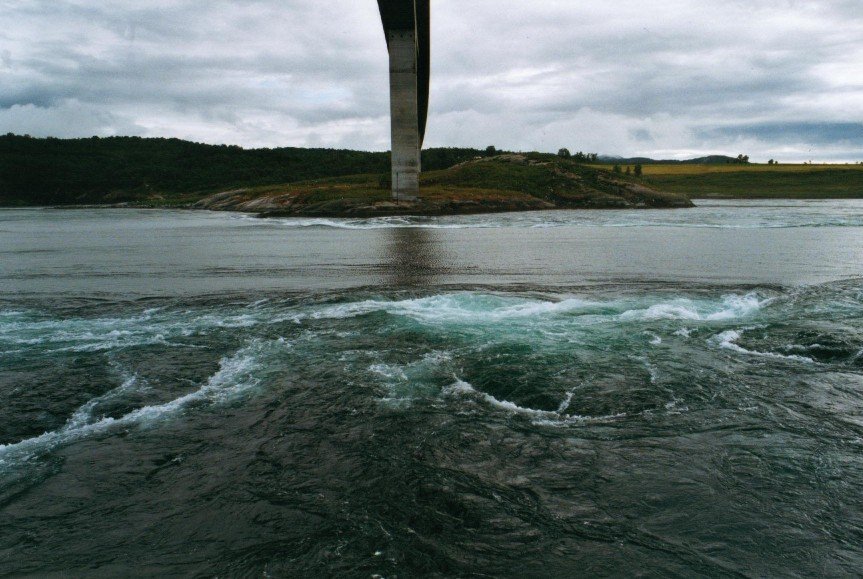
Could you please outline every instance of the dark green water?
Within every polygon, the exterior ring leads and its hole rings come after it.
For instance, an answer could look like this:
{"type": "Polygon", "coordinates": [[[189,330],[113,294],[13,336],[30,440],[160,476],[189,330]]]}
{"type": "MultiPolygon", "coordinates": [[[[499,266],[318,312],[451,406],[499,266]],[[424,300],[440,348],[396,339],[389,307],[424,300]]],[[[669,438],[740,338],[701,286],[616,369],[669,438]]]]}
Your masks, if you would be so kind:
{"type": "Polygon", "coordinates": [[[687,212],[564,212],[419,220],[255,220],[242,215],[124,210],[8,210],[0,213],[0,575],[19,576],[515,576],[857,576],[863,561],[863,202],[797,203],[715,203],[687,212]]]}

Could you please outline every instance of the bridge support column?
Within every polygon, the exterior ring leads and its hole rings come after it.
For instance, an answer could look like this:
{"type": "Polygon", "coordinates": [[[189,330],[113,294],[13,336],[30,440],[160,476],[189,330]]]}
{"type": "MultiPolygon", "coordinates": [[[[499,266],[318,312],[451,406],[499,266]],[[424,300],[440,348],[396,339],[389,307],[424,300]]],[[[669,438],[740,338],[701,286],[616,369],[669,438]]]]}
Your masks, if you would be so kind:
{"type": "Polygon", "coordinates": [[[415,30],[406,29],[386,30],[390,64],[390,92],[392,155],[392,188],[393,198],[397,200],[417,200],[419,192],[419,175],[421,168],[419,121],[418,56],[417,35],[415,30]]]}

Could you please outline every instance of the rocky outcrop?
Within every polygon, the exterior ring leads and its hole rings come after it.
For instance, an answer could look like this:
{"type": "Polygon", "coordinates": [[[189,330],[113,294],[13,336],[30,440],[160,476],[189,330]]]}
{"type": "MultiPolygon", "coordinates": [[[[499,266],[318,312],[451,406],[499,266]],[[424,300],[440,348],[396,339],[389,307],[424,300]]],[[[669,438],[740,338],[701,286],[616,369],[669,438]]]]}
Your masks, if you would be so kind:
{"type": "Polygon", "coordinates": [[[394,215],[436,215],[574,208],[616,209],[625,208],[663,208],[692,207],[691,201],[683,195],[660,192],[633,178],[563,160],[549,155],[508,154],[468,161],[442,171],[424,174],[421,199],[415,202],[393,202],[376,175],[360,176],[253,189],[236,189],[210,195],[193,205],[200,209],[242,211],[267,216],[360,217],[394,215]]]}

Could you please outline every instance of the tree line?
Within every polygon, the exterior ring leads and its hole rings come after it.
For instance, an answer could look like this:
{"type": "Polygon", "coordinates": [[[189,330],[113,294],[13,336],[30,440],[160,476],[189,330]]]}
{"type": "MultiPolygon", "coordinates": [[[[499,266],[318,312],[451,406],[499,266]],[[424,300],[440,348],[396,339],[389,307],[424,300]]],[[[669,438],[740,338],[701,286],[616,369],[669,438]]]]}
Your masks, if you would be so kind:
{"type": "MultiPolygon", "coordinates": [[[[357,174],[382,174],[390,171],[390,153],[331,149],[275,148],[246,149],[236,146],[200,144],[177,139],[122,137],[70,139],[40,138],[8,134],[0,137],[0,203],[57,204],[103,202],[110,193],[115,201],[151,193],[202,193],[232,188],[259,186],[357,174]]],[[[422,151],[423,170],[443,169],[483,154],[482,150],[466,148],[441,148],[422,151]]]]}
{"type": "Polygon", "coordinates": [[[594,163],[598,161],[598,153],[586,153],[579,151],[574,154],[572,154],[568,148],[561,148],[558,152],[558,156],[565,159],[570,159],[579,162],[592,162],[594,163]]]}

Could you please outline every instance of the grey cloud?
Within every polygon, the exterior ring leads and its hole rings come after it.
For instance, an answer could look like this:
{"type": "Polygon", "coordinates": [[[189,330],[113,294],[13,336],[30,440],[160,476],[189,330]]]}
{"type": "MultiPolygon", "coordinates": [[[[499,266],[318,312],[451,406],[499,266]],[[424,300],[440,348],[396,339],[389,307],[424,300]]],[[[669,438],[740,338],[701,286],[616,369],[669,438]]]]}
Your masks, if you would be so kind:
{"type": "Polygon", "coordinates": [[[76,101],[69,101],[55,107],[41,107],[31,104],[0,108],[0,125],[4,133],[11,132],[22,134],[45,135],[67,138],[72,138],[95,134],[108,136],[117,135],[139,136],[144,134],[144,129],[129,119],[76,101]]]}
{"type": "MultiPolygon", "coordinates": [[[[566,0],[545,0],[538,6],[515,0],[436,0],[433,7],[433,80],[428,145],[465,145],[554,150],[563,146],[629,155],[682,155],[750,144],[749,155],[766,154],[797,142],[794,131],[779,130],[801,120],[824,127],[852,124],[863,114],[863,51],[863,21],[858,0],[751,0],[709,4],[695,0],[671,0],[655,6],[632,0],[582,4],[566,0]]],[[[205,4],[188,0],[154,0],[145,4],[128,0],[33,0],[23,3],[0,3],[0,19],[18,25],[0,33],[0,130],[59,135],[126,133],[234,142],[245,146],[318,145],[381,149],[388,145],[386,55],[374,1],[325,3],[308,0],[215,0],[205,4]]],[[[829,155],[845,154],[860,142],[823,129],[820,138],[837,141],[829,155]]]]}
{"type": "Polygon", "coordinates": [[[863,123],[785,122],[781,123],[772,123],[737,125],[708,129],[700,133],[706,139],[718,137],[729,138],[754,138],[766,142],[776,141],[808,145],[816,145],[833,144],[857,147],[863,152],[863,123]]]}
{"type": "Polygon", "coordinates": [[[637,141],[644,142],[648,142],[653,140],[652,135],[649,130],[643,129],[634,129],[629,132],[632,138],[637,141]]]}

